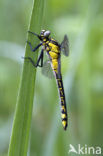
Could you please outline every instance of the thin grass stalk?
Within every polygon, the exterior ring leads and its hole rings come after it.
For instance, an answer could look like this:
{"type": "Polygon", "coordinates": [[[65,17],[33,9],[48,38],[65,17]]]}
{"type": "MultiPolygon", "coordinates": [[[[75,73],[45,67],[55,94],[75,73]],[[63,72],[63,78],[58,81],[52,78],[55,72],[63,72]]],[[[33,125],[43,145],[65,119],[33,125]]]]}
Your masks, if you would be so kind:
{"type": "MultiPolygon", "coordinates": [[[[10,142],[8,155],[11,156],[27,156],[29,138],[31,122],[32,112],[34,95],[35,83],[36,72],[36,68],[34,68],[30,62],[25,60],[24,62],[22,75],[19,92],[18,95],[16,107],[13,124],[12,132],[10,142]]],[[[42,23],[43,13],[44,4],[44,0],[35,0],[33,4],[33,6],[30,23],[29,27],[29,31],[30,30],[36,33],[40,33],[42,23]]],[[[32,53],[28,44],[26,44],[25,52],[25,56],[29,56],[30,57],[36,61],[37,59],[37,53],[32,53]]],[[[30,34],[27,35],[27,40],[29,40],[34,47],[39,43],[39,40],[35,37],[30,34]]]]}

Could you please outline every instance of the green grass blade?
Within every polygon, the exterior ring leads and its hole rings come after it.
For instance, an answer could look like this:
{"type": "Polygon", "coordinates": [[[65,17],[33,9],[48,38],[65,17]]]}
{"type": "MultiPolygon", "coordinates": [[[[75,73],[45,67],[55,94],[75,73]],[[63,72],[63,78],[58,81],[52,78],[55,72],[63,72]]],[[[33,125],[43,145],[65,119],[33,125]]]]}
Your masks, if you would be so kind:
{"type": "MultiPolygon", "coordinates": [[[[34,68],[30,62],[26,61],[24,63],[22,76],[19,93],[17,101],[16,110],[14,119],[13,126],[10,143],[9,148],[9,156],[27,156],[29,137],[30,129],[32,113],[33,102],[35,83],[36,69],[34,68]]],[[[30,23],[29,30],[30,30],[36,33],[40,33],[42,21],[43,12],[44,4],[44,0],[35,0],[33,7],[30,23]]],[[[39,42],[39,40],[35,37],[33,35],[29,34],[27,38],[27,40],[31,41],[31,44],[35,47],[39,42]]],[[[34,53],[32,53],[29,46],[27,44],[26,46],[26,52],[25,56],[30,56],[33,60],[34,58],[34,53]]],[[[37,58],[37,52],[35,56],[35,62],[37,58]]]]}

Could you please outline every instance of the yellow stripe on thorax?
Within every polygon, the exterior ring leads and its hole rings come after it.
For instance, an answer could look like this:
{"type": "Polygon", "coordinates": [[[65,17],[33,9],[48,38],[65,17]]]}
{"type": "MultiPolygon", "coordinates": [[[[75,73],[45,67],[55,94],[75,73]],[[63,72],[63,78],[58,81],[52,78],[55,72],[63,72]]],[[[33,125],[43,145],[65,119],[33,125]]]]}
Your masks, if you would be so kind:
{"type": "Polygon", "coordinates": [[[51,47],[51,51],[56,52],[54,53],[59,53],[60,51],[59,52],[59,47],[56,45],[50,42],[49,43],[48,45],[51,47]]]}
{"type": "Polygon", "coordinates": [[[58,59],[59,55],[58,54],[60,53],[59,48],[58,46],[50,42],[47,44],[51,47],[51,51],[50,49],[49,54],[52,60],[52,66],[54,71],[57,72],[58,70],[58,59]]]}

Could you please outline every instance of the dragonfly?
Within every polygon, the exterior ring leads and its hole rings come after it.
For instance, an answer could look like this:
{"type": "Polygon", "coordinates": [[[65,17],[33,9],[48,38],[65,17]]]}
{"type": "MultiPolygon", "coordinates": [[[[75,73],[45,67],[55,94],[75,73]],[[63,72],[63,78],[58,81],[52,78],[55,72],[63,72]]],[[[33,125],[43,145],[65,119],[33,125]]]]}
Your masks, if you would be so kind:
{"type": "Polygon", "coordinates": [[[34,61],[31,57],[24,57],[24,59],[29,60],[35,68],[36,67],[43,67],[42,69],[42,73],[46,76],[48,76],[48,74],[51,70],[51,68],[53,72],[52,72],[56,80],[58,91],[60,99],[61,109],[61,115],[62,123],[64,130],[66,130],[68,125],[68,120],[67,109],[65,95],[63,84],[61,69],[61,55],[62,53],[66,56],[70,55],[69,54],[69,44],[67,35],[64,35],[64,38],[61,44],[57,41],[54,39],[50,37],[51,32],[48,30],[41,30],[40,34],[37,34],[33,32],[29,31],[27,32],[37,36],[40,41],[40,42],[34,49],[33,46],[32,47],[31,42],[27,41],[27,45],[28,43],[32,52],[36,52],[36,50],[42,46],[41,51],[36,63],[34,61]],[[48,57],[49,61],[44,62],[44,53],[46,53],[48,57]]]}

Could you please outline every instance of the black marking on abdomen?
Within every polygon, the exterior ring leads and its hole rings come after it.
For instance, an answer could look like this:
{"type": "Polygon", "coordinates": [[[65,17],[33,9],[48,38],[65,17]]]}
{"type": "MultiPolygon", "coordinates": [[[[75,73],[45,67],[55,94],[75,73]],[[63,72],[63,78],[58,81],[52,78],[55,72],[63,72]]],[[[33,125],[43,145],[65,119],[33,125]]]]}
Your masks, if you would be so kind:
{"type": "Polygon", "coordinates": [[[62,123],[65,131],[67,127],[67,126],[68,122],[67,124],[68,120],[67,113],[66,103],[64,89],[62,79],[62,75],[59,79],[58,74],[55,73],[58,87],[59,93],[61,104],[61,113],[62,123]]]}

